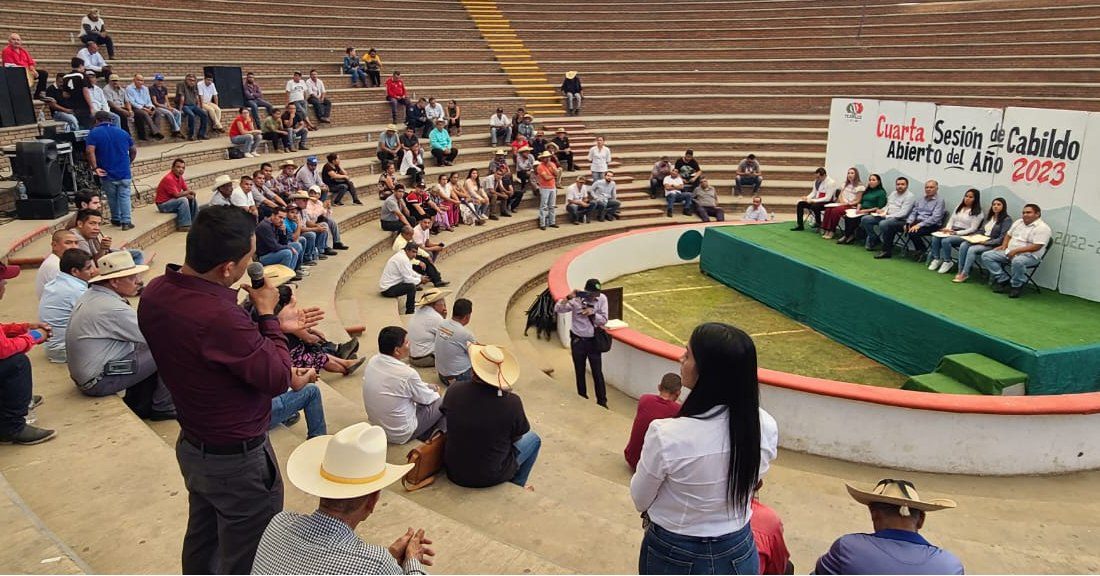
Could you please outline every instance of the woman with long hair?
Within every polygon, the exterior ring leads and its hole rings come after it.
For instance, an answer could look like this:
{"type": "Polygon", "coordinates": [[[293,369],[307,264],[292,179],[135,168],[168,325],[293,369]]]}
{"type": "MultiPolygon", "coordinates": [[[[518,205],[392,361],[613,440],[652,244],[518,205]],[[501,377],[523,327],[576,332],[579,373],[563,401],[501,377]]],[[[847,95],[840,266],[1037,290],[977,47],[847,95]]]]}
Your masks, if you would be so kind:
{"type": "Polygon", "coordinates": [[[858,206],[865,188],[862,182],[857,168],[852,167],[847,170],[845,183],[837,198],[837,206],[827,208],[824,213],[821,226],[821,234],[824,239],[832,239],[839,222],[847,210],[858,206]]]}
{"type": "Polygon", "coordinates": [[[982,223],[982,210],[979,190],[972,188],[965,192],[964,196],[944,228],[938,231],[946,236],[934,235],[931,244],[929,270],[935,270],[941,274],[946,274],[953,268],[952,251],[964,242],[963,237],[973,234],[979,229],[982,223]]]}
{"type": "Polygon", "coordinates": [[[677,417],[653,421],[648,428],[637,470],[631,481],[631,495],[637,510],[642,511],[646,527],[639,558],[639,574],[758,574],[759,559],[749,520],[753,489],[777,454],[778,432],[775,420],[759,407],[756,348],[748,334],[725,323],[705,323],[694,329],[681,361],[682,386],[691,390],[677,417]]]}
{"type": "Polygon", "coordinates": [[[885,206],[887,201],[887,194],[881,183],[881,177],[877,174],[871,174],[868,179],[868,185],[859,196],[856,206],[850,209],[855,211],[851,215],[845,214],[844,223],[844,235],[841,239],[837,240],[837,244],[850,244],[856,240],[856,235],[861,229],[859,224],[863,216],[885,206]]]}
{"type": "Polygon", "coordinates": [[[1004,198],[998,197],[992,201],[984,223],[979,229],[979,233],[987,237],[986,241],[973,244],[965,241],[960,244],[958,252],[959,271],[952,281],[956,283],[962,283],[968,279],[970,270],[974,263],[980,258],[982,253],[993,249],[1001,245],[1013,222],[1009,216],[1007,203],[1004,198]]]}

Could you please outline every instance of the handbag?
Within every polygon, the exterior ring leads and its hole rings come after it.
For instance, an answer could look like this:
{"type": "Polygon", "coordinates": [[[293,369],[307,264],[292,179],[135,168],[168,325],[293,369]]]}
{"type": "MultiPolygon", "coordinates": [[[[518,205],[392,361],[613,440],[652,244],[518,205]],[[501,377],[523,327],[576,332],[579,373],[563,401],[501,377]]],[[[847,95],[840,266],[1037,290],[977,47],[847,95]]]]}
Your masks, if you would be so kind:
{"type": "Polygon", "coordinates": [[[600,327],[595,327],[593,337],[597,351],[601,353],[606,353],[612,348],[612,339],[609,333],[604,329],[600,327]]]}
{"type": "Polygon", "coordinates": [[[436,431],[426,442],[409,451],[407,458],[408,463],[414,464],[413,468],[401,479],[406,491],[414,491],[428,486],[434,483],[435,477],[443,469],[443,454],[446,437],[444,431],[436,431]]]}

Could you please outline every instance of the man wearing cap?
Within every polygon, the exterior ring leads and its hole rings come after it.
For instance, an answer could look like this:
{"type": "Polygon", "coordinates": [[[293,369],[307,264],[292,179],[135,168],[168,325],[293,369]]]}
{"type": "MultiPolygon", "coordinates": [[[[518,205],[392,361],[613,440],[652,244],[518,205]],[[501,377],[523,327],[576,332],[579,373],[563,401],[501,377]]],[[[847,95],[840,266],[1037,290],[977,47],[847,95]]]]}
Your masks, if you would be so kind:
{"type": "Polygon", "coordinates": [[[320,219],[321,214],[314,210],[310,210],[309,206],[314,202],[320,203],[321,189],[317,186],[312,186],[307,193],[298,192],[290,197],[302,215],[302,224],[304,231],[315,235],[315,251],[319,258],[323,256],[334,256],[338,254],[334,249],[330,247],[329,241],[332,240],[334,244],[343,245],[336,240],[339,234],[335,222],[326,217],[323,223],[320,219]]]}
{"type": "Polygon", "coordinates": [[[622,203],[617,199],[617,186],[614,180],[614,173],[611,171],[607,171],[602,180],[594,181],[590,188],[590,195],[597,220],[602,221],[606,220],[610,221],[619,218],[619,211],[622,203]]]}
{"type": "Polygon", "coordinates": [[[312,106],[319,122],[322,123],[330,123],[330,115],[332,104],[331,100],[327,98],[327,93],[324,82],[319,77],[316,69],[309,70],[309,78],[305,81],[306,89],[306,102],[312,106]]]}
{"type": "Polygon", "coordinates": [[[324,184],[317,156],[310,155],[306,159],[306,165],[302,166],[296,171],[295,178],[296,186],[297,190],[308,190],[312,187],[317,186],[321,191],[321,199],[327,199],[329,192],[328,186],[324,184]]]}
{"type": "Polygon", "coordinates": [[[116,126],[121,127],[121,117],[110,110],[110,106],[104,91],[96,82],[95,73],[89,70],[84,71],[85,79],[85,84],[88,88],[91,100],[91,111],[94,127],[94,115],[99,112],[104,112],[108,114],[112,123],[116,126]]]}
{"type": "Polygon", "coordinates": [[[183,116],[187,117],[188,140],[207,139],[207,131],[209,118],[202,106],[202,101],[198,91],[196,75],[187,73],[183,82],[178,83],[176,87],[175,98],[178,108],[183,116]],[[198,128],[194,127],[198,121],[198,128]]]}
{"type": "Polygon", "coordinates": [[[531,114],[525,112],[516,127],[516,135],[522,135],[529,140],[535,138],[535,129],[533,125],[533,118],[531,114]]]}
{"type": "Polygon", "coordinates": [[[574,290],[555,304],[554,312],[558,314],[571,314],[570,345],[578,396],[588,399],[585,366],[587,360],[592,373],[597,404],[604,408],[608,408],[605,382],[602,371],[602,353],[596,347],[595,331],[608,323],[608,308],[607,297],[602,294],[599,279],[591,278],[586,281],[584,291],[574,290]]]}
{"type": "Polygon", "coordinates": [[[406,108],[409,104],[406,88],[401,77],[400,72],[395,70],[385,83],[386,99],[390,104],[391,108],[391,122],[396,124],[397,118],[398,104],[406,108]]]}
{"type": "Polygon", "coordinates": [[[459,152],[458,148],[453,145],[451,137],[446,127],[446,122],[444,118],[435,119],[435,128],[429,133],[429,140],[431,144],[431,153],[435,159],[437,166],[451,166],[459,152]]]}
{"type": "Polygon", "coordinates": [[[503,108],[497,108],[495,113],[491,117],[489,121],[491,142],[491,146],[497,146],[498,142],[506,144],[510,142],[512,138],[512,128],[510,119],[504,112],[503,108]]]}
{"type": "Polygon", "coordinates": [[[287,95],[287,103],[293,105],[299,114],[305,116],[307,112],[306,96],[308,88],[300,71],[294,71],[291,79],[286,82],[285,91],[287,95]]]}
{"type": "MultiPolygon", "coordinates": [[[[0,444],[34,445],[47,441],[57,435],[54,430],[40,428],[26,423],[26,417],[30,409],[35,407],[42,402],[42,396],[32,395],[33,381],[31,363],[26,353],[34,346],[45,342],[51,334],[50,325],[44,322],[25,323],[0,323],[0,444]]],[[[0,300],[5,295],[7,282],[20,274],[20,267],[0,264],[0,300]]]]}
{"type": "Polygon", "coordinates": [[[586,183],[586,179],[583,175],[577,177],[575,183],[566,188],[566,208],[571,220],[574,225],[589,222],[589,213],[593,207],[590,202],[589,193],[589,188],[586,183]]]}
{"type": "Polygon", "coordinates": [[[39,318],[52,327],[52,333],[45,344],[47,360],[54,363],[67,363],[65,335],[73,309],[77,301],[88,289],[88,282],[99,273],[95,261],[88,253],[76,248],[65,250],[60,261],[62,271],[46,285],[39,302],[39,318]]]}
{"type": "Polygon", "coordinates": [[[297,488],[320,499],[317,510],[308,515],[285,511],[274,516],[264,533],[256,553],[252,574],[265,575],[302,574],[426,574],[424,566],[431,566],[434,553],[423,529],[410,529],[387,548],[366,543],[356,533],[356,527],[374,512],[384,488],[402,479],[413,468],[412,464],[391,465],[386,462],[387,445],[383,429],[364,422],[350,426],[331,436],[320,436],[306,441],[295,449],[287,462],[287,479],[297,488]]]}
{"type": "Polygon", "coordinates": [[[108,78],[111,73],[111,68],[99,51],[99,47],[95,42],[89,41],[84,47],[78,51],[77,56],[83,61],[85,70],[90,71],[101,77],[108,78]]]}
{"type": "Polygon", "coordinates": [[[404,295],[405,299],[404,314],[413,314],[415,310],[415,299],[417,287],[426,282],[428,278],[416,272],[412,266],[412,261],[416,257],[420,247],[414,242],[407,242],[401,252],[396,252],[387,260],[379,282],[382,297],[395,298],[404,295]]]}
{"type": "Polygon", "coordinates": [[[529,146],[518,149],[515,161],[515,175],[519,183],[518,189],[514,195],[509,209],[513,212],[517,210],[526,192],[527,188],[531,181],[532,173],[535,168],[536,160],[532,152],[531,148],[529,146]]]}
{"type": "Polygon", "coordinates": [[[918,533],[923,526],[926,513],[956,507],[955,501],[938,498],[923,501],[910,481],[888,479],[880,481],[872,490],[862,490],[846,484],[847,492],[859,503],[868,506],[875,532],[871,533],[858,533],[845,535],[835,541],[828,552],[818,559],[814,573],[819,574],[964,574],[964,568],[960,560],[952,553],[931,544],[918,533]]]}
{"type": "Polygon", "coordinates": [[[459,381],[471,381],[472,371],[468,350],[469,345],[477,343],[477,339],[468,327],[472,314],[472,302],[464,297],[455,300],[451,317],[442,321],[436,328],[436,335],[433,347],[435,367],[442,383],[449,386],[459,381]]]}
{"type": "Polygon", "coordinates": [[[108,78],[108,83],[103,89],[104,94],[110,111],[119,117],[120,121],[120,128],[128,132],[130,129],[130,121],[134,116],[124,88],[120,85],[120,77],[116,74],[111,74],[108,78]]]}
{"type": "Polygon", "coordinates": [[[573,171],[576,169],[574,164],[573,153],[570,147],[570,143],[566,129],[558,127],[556,131],[556,136],[550,141],[558,147],[556,155],[560,163],[564,165],[568,171],[573,171]]]}
{"type": "Polygon", "coordinates": [[[435,367],[435,343],[438,329],[440,325],[447,317],[448,310],[445,299],[452,291],[435,288],[424,291],[417,301],[417,310],[408,322],[408,336],[410,344],[409,357],[409,364],[415,367],[435,367]]]}
{"type": "Polygon", "coordinates": [[[41,298],[45,285],[55,278],[60,273],[60,258],[65,251],[79,247],[79,241],[75,233],[70,230],[62,229],[54,232],[51,237],[51,252],[41,263],[36,274],[35,285],[36,297],[41,298]]]}
{"type": "Polygon", "coordinates": [[[131,164],[138,153],[133,140],[129,133],[112,124],[109,115],[103,112],[96,112],[96,126],[89,133],[86,140],[85,158],[90,170],[100,177],[100,186],[107,198],[112,222],[117,221],[123,231],[134,228],[131,219],[131,164]]]}
{"type": "Polygon", "coordinates": [[[157,367],[139,326],[136,312],[127,299],[139,296],[143,285],[142,277],[149,267],[135,264],[129,252],[112,252],[101,258],[97,264],[98,274],[89,280],[90,287],[76,303],[72,311],[65,337],[69,375],[82,394],[95,397],[108,396],[126,390],[124,401],[139,417],[156,421],[176,418],[175,408],[170,394],[157,375],[157,367]]]}
{"type": "Polygon", "coordinates": [[[261,122],[259,115],[259,107],[264,107],[270,117],[275,114],[275,108],[268,102],[264,99],[262,89],[259,84],[255,81],[255,74],[250,71],[245,74],[243,85],[243,90],[245,102],[245,106],[249,108],[255,126],[260,126],[261,122]]]}
{"type": "Polygon", "coordinates": [[[437,385],[424,382],[417,371],[401,360],[410,356],[410,341],[406,330],[397,326],[388,326],[381,330],[378,337],[379,353],[370,358],[364,369],[362,389],[364,404],[370,421],[378,423],[385,431],[388,441],[393,444],[404,444],[415,438],[422,441],[429,439],[436,430],[446,431],[447,423],[440,410],[442,401],[437,385]]]}
{"type": "Polygon", "coordinates": [[[442,409],[447,418],[448,433],[444,451],[444,461],[449,480],[460,486],[478,488],[493,486],[508,481],[531,490],[527,482],[541,447],[541,439],[530,427],[520,398],[512,390],[519,377],[519,364],[514,355],[504,347],[493,345],[469,344],[468,353],[472,367],[472,380],[457,382],[451,385],[444,399],[442,409]]]}
{"type": "Polygon", "coordinates": [[[138,74],[133,77],[133,81],[125,90],[125,98],[127,105],[133,116],[137,133],[139,140],[146,140],[148,135],[157,140],[163,140],[163,136],[153,120],[156,111],[151,98],[149,89],[145,85],[145,81],[142,75],[138,74]]]}
{"type": "Polygon", "coordinates": [[[566,99],[567,114],[571,115],[579,115],[583,99],[581,80],[576,71],[567,71],[560,87],[560,89],[566,99]]]}
{"type": "Polygon", "coordinates": [[[556,184],[559,173],[557,167],[551,161],[552,153],[545,151],[539,155],[539,162],[536,167],[536,177],[540,198],[538,217],[540,230],[544,230],[548,227],[558,228],[556,221],[556,184]]]}
{"type": "Polygon", "coordinates": [[[394,124],[389,124],[384,131],[379,134],[376,155],[380,161],[384,164],[388,162],[392,164],[396,161],[398,155],[402,148],[399,139],[397,132],[397,126],[394,124]]]}
{"type": "Polygon", "coordinates": [[[611,149],[604,144],[604,138],[597,135],[595,145],[590,148],[587,157],[590,163],[591,176],[594,181],[602,179],[604,174],[609,168],[612,158],[611,149]]]}
{"type": "Polygon", "coordinates": [[[153,85],[148,89],[151,101],[154,108],[153,117],[153,122],[155,126],[162,116],[166,118],[171,128],[171,135],[179,140],[185,138],[181,132],[182,112],[175,107],[172,100],[168,98],[168,90],[164,83],[164,75],[157,72],[154,76],[153,85]]]}
{"type": "Polygon", "coordinates": [[[545,139],[543,130],[536,131],[533,139],[529,143],[529,145],[532,149],[532,153],[536,155],[536,157],[544,151],[550,150],[551,152],[555,154],[554,162],[557,163],[556,150],[551,150],[550,142],[545,139]]]}
{"type": "Polygon", "coordinates": [[[271,209],[269,216],[261,221],[255,228],[256,244],[255,253],[259,262],[266,265],[280,264],[296,272],[295,281],[299,281],[303,278],[299,271],[303,256],[302,250],[292,247],[286,229],[287,209],[281,205],[271,209]]]}

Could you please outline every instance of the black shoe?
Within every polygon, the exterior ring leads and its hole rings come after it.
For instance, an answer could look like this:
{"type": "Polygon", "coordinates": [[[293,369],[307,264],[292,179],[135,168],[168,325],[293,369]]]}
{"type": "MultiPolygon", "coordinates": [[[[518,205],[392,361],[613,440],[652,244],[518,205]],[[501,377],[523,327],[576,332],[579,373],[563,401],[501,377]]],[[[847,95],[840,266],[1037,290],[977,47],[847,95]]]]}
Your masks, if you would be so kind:
{"type": "Polygon", "coordinates": [[[589,396],[586,394],[577,394],[581,397],[585,399],[589,399],[589,396]]]}
{"type": "Polygon", "coordinates": [[[363,202],[358,200],[353,200],[353,204],[358,205],[363,205],[363,202]]]}
{"type": "Polygon", "coordinates": [[[330,248],[325,250],[322,254],[328,256],[334,256],[338,254],[335,250],[334,250],[330,248]]]}
{"type": "Polygon", "coordinates": [[[304,278],[301,274],[297,274],[289,281],[292,282],[300,282],[305,279],[304,278]]]}
{"type": "Polygon", "coordinates": [[[333,202],[332,204],[335,206],[342,206],[345,205],[341,202],[333,202]]]}
{"type": "Polygon", "coordinates": [[[797,226],[790,229],[792,231],[803,231],[805,227],[801,226],[797,226]]]}
{"type": "Polygon", "coordinates": [[[338,357],[344,359],[349,359],[356,353],[359,347],[359,342],[357,338],[352,338],[352,339],[337,346],[335,354],[338,357]]]}
{"type": "Polygon", "coordinates": [[[597,405],[605,409],[609,410],[609,407],[607,403],[605,402],[597,402],[597,405]]]}
{"type": "Polygon", "coordinates": [[[159,133],[157,133],[153,135],[153,138],[157,140],[162,140],[164,139],[164,135],[159,133]]]}
{"type": "Polygon", "coordinates": [[[1011,287],[1009,291],[1009,298],[1015,299],[1020,297],[1022,291],[1022,287],[1011,287]]]}
{"type": "Polygon", "coordinates": [[[121,222],[119,221],[110,220],[110,224],[115,227],[119,227],[121,226],[121,222]]]}
{"type": "Polygon", "coordinates": [[[573,220],[572,223],[573,225],[577,225],[581,224],[581,221],[577,220],[573,220]]]}
{"type": "Polygon", "coordinates": [[[48,429],[40,428],[28,424],[14,434],[0,436],[0,444],[34,445],[45,442],[56,436],[56,431],[48,429]]]}
{"type": "Polygon", "coordinates": [[[41,405],[43,401],[43,397],[40,395],[33,395],[30,403],[28,407],[29,409],[33,409],[41,405]]]}
{"type": "Polygon", "coordinates": [[[1001,294],[1007,292],[1009,289],[1009,282],[994,282],[991,290],[995,293],[1001,294]]]}
{"type": "Polygon", "coordinates": [[[672,217],[672,212],[671,210],[667,210],[666,213],[666,217],[672,217]]]}
{"type": "Polygon", "coordinates": [[[490,214],[488,218],[490,219],[488,220],[499,220],[499,217],[494,214],[490,214]]]}
{"type": "Polygon", "coordinates": [[[282,422],[283,426],[290,427],[300,421],[301,417],[300,413],[297,412],[282,422]]]}
{"type": "Polygon", "coordinates": [[[554,228],[560,228],[558,227],[560,226],[555,223],[551,224],[550,223],[549,227],[554,228]]]}
{"type": "MultiPolygon", "coordinates": [[[[318,260],[324,260],[328,258],[328,256],[324,253],[320,253],[318,256],[318,260]]],[[[316,262],[317,261],[314,261],[314,265],[316,262]]]]}
{"type": "Polygon", "coordinates": [[[126,231],[134,229],[136,227],[131,223],[125,223],[127,224],[122,224],[121,229],[121,230],[126,231]]]}
{"type": "Polygon", "coordinates": [[[441,288],[450,285],[450,282],[446,281],[441,281],[437,283],[433,283],[433,286],[437,288],[441,288]]]}
{"type": "Polygon", "coordinates": [[[156,421],[160,421],[177,420],[177,413],[175,410],[167,411],[159,411],[153,410],[148,417],[148,420],[156,422],[156,421]]]}
{"type": "Polygon", "coordinates": [[[347,250],[350,248],[347,246],[340,242],[336,242],[338,243],[334,243],[334,248],[337,250],[347,250]]]}
{"type": "Polygon", "coordinates": [[[876,259],[887,259],[892,258],[892,253],[888,251],[884,251],[880,252],[873,257],[876,259]]]}

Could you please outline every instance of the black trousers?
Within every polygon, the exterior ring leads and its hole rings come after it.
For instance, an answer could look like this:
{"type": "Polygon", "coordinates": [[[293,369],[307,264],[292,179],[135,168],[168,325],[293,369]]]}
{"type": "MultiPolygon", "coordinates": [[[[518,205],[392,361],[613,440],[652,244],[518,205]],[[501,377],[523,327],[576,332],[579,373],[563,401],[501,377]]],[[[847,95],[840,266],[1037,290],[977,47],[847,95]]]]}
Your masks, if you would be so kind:
{"type": "Polygon", "coordinates": [[[386,231],[393,232],[400,232],[405,225],[399,220],[385,221],[387,220],[380,220],[381,228],[386,231]]]}
{"type": "Polygon", "coordinates": [[[814,215],[817,223],[819,226],[822,219],[822,212],[826,203],[823,202],[815,203],[808,202],[803,200],[796,205],[796,226],[803,227],[804,217],[804,213],[808,208],[814,215]]]}
{"type": "Polygon", "coordinates": [[[188,492],[189,506],[188,522],[182,549],[182,574],[250,574],[259,542],[271,518],[283,509],[283,483],[276,458],[269,440],[251,450],[231,455],[216,455],[207,453],[181,437],[176,444],[177,459],[188,492]]]}
{"type": "Polygon", "coordinates": [[[594,387],[597,403],[605,406],[607,402],[606,388],[602,370],[602,353],[597,351],[594,337],[584,338],[571,332],[571,353],[575,372],[577,391],[579,395],[587,397],[587,391],[585,365],[587,360],[593,375],[594,387]]]}
{"type": "Polygon", "coordinates": [[[419,273],[428,277],[433,284],[437,284],[442,281],[441,275],[430,258],[428,258],[421,256],[417,256],[412,264],[413,269],[419,273]]]}
{"type": "Polygon", "coordinates": [[[457,156],[459,151],[458,151],[457,147],[452,146],[449,153],[445,154],[443,150],[438,148],[431,148],[431,155],[436,159],[437,166],[441,166],[445,162],[453,162],[457,156]]]}
{"type": "Polygon", "coordinates": [[[565,152],[563,151],[559,151],[555,154],[560,163],[566,166],[566,168],[569,172],[575,170],[573,155],[572,151],[565,152]]]}
{"type": "Polygon", "coordinates": [[[347,194],[351,195],[353,202],[359,202],[356,189],[354,184],[350,179],[344,182],[334,184],[331,190],[333,196],[333,203],[338,205],[341,204],[343,197],[347,194]]]}
{"type": "Polygon", "coordinates": [[[383,167],[387,166],[387,163],[391,164],[396,161],[396,157],[393,153],[380,149],[376,151],[376,155],[381,163],[382,163],[383,167]]]}
{"type": "Polygon", "coordinates": [[[405,314],[411,314],[415,312],[416,285],[409,283],[400,283],[392,286],[381,292],[382,296],[392,298],[399,297],[405,294],[405,314]]]}
{"type": "Polygon", "coordinates": [[[90,41],[94,41],[98,45],[107,47],[108,55],[108,59],[114,59],[115,55],[113,40],[109,35],[105,36],[102,36],[96,33],[86,33],[80,36],[80,40],[84,44],[90,41]]]}
{"type": "Polygon", "coordinates": [[[367,69],[367,74],[373,87],[378,87],[381,85],[380,74],[380,70],[371,70],[367,69]]]}
{"type": "Polygon", "coordinates": [[[0,434],[8,435],[18,433],[25,425],[25,419],[32,396],[32,371],[31,364],[26,354],[19,353],[0,360],[0,434]]]}

